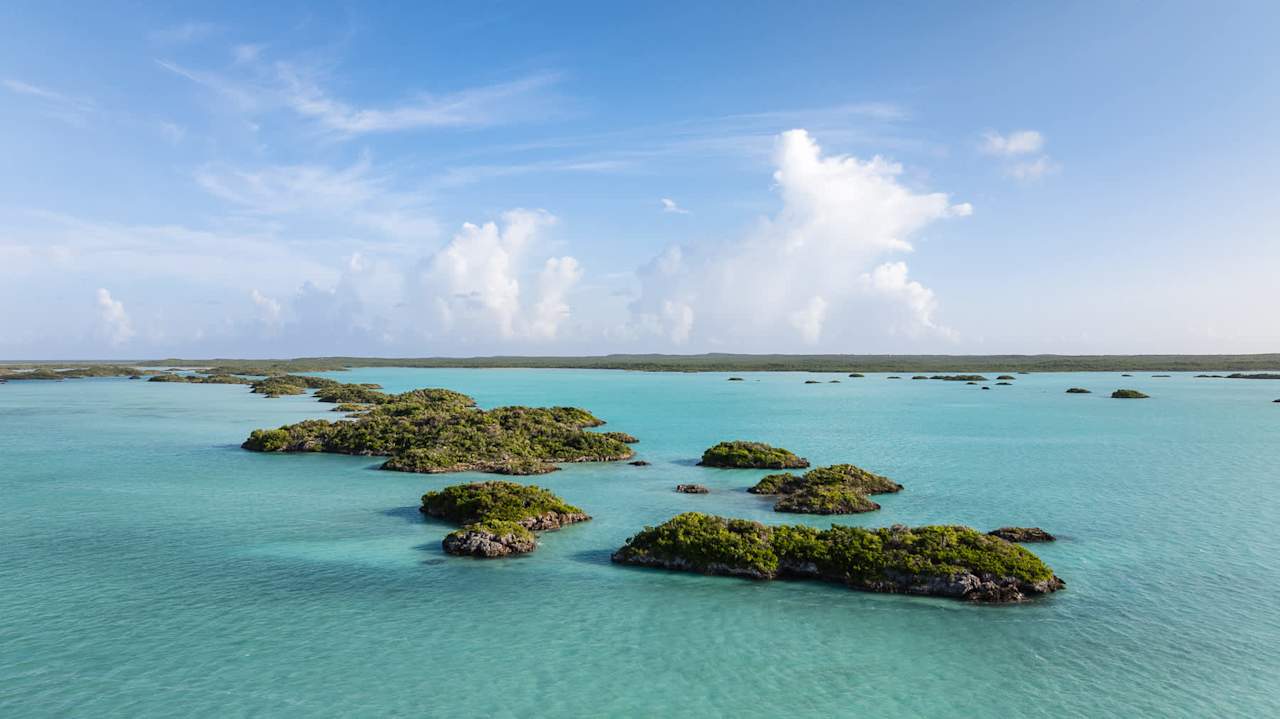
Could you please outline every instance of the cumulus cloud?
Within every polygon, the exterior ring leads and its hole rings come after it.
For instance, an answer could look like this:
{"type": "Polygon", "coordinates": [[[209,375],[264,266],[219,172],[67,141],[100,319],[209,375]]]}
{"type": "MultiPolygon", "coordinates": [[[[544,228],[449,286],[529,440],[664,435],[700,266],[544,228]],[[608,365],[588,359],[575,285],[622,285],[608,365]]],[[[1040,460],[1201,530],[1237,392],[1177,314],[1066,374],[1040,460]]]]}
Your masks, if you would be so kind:
{"type": "Polygon", "coordinates": [[[530,246],[542,231],[556,222],[556,218],[545,211],[514,210],[503,215],[502,224],[491,222],[480,225],[466,223],[443,248],[427,261],[420,280],[423,296],[437,320],[432,334],[469,342],[534,338],[553,339],[570,312],[566,297],[581,276],[581,268],[574,257],[553,257],[545,260],[537,277],[525,282],[530,246]]]}
{"type": "Polygon", "coordinates": [[[867,160],[846,156],[826,156],[805,130],[792,130],[781,135],[776,143],[774,180],[782,200],[781,210],[738,238],[705,246],[668,247],[638,272],[642,290],[632,306],[634,332],[660,335],[672,343],[738,350],[783,350],[789,342],[853,352],[888,334],[944,336],[950,334],[934,321],[936,301],[927,287],[907,279],[907,265],[900,261],[885,263],[886,256],[912,251],[912,239],[928,225],[942,219],[972,214],[969,203],[952,204],[946,194],[916,192],[899,181],[903,167],[878,156],[867,160]]]}
{"type": "Polygon", "coordinates": [[[1041,156],[1032,161],[1016,163],[1006,168],[1006,172],[1013,178],[1023,181],[1034,181],[1054,172],[1059,168],[1048,156],[1041,156]]]}
{"type": "Polygon", "coordinates": [[[104,288],[98,288],[96,294],[96,300],[99,316],[101,335],[113,346],[118,346],[126,342],[134,336],[135,332],[130,318],[122,302],[113,298],[110,292],[104,288]]]}
{"type": "Polygon", "coordinates": [[[673,199],[667,198],[661,198],[661,202],[663,207],[663,212],[667,213],[684,214],[690,214],[690,211],[679,206],[673,199]]]}

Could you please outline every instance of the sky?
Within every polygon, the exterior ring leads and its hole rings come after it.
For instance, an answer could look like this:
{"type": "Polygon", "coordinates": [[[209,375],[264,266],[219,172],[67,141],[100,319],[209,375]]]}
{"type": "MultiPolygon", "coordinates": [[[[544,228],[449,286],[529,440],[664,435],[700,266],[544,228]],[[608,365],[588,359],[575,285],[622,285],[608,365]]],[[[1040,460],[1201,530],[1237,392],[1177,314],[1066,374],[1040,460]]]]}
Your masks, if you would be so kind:
{"type": "Polygon", "coordinates": [[[191,357],[570,355],[622,352],[919,353],[1239,353],[1280,351],[1280,45],[1277,3],[764,3],[72,3],[15,1],[0,10],[0,359],[191,357]]]}

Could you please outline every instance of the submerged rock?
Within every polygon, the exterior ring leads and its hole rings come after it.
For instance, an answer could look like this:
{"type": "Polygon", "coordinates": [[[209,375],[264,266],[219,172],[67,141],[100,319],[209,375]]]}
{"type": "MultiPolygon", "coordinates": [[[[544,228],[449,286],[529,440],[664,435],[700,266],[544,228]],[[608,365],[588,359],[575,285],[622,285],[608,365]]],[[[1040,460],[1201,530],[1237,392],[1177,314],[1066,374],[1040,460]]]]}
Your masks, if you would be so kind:
{"type": "Polygon", "coordinates": [[[646,466],[650,466],[650,462],[643,460],[637,460],[629,462],[630,465],[639,467],[646,466]]]}
{"type": "Polygon", "coordinates": [[[691,494],[708,494],[709,490],[706,486],[699,484],[678,484],[675,489],[675,492],[691,494]]]}
{"type": "Polygon", "coordinates": [[[742,377],[738,377],[734,376],[736,377],[729,377],[727,381],[744,381],[742,377]]]}
{"type": "Polygon", "coordinates": [[[820,384],[821,382],[817,380],[808,380],[804,381],[804,384],[820,384]]]}
{"type": "Polygon", "coordinates": [[[1037,556],[1018,545],[961,526],[894,527],[875,529],[834,525],[826,531],[803,525],[767,526],[761,523],[691,512],[677,516],[656,527],[648,527],[632,537],[611,558],[616,563],[764,580],[782,578],[823,580],[860,590],[940,596],[974,601],[1003,602],[1021,601],[1066,587],[1037,556]]]}
{"type": "Polygon", "coordinates": [[[1006,374],[1002,374],[1004,375],[1000,375],[995,379],[1000,380],[1013,380],[1017,379],[1014,376],[1006,374]]]}
{"type": "Polygon", "coordinates": [[[1130,399],[1134,399],[1149,398],[1149,396],[1139,391],[1131,389],[1118,389],[1111,394],[1111,398],[1130,399]]]}
{"type": "Polygon", "coordinates": [[[1020,543],[1035,542],[1047,542],[1056,541],[1056,537],[1041,528],[1035,527],[1002,527],[986,533],[990,535],[1007,541],[1020,543]]]}
{"type": "Polygon", "coordinates": [[[1009,382],[997,382],[996,385],[999,386],[1010,386],[1013,384],[1009,382]]]}

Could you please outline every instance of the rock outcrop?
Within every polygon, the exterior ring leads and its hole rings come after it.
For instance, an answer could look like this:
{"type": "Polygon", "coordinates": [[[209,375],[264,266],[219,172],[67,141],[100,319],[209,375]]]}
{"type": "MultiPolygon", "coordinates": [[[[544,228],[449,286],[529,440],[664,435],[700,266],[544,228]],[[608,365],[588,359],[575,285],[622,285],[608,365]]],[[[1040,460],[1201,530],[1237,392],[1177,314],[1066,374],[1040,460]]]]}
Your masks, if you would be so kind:
{"type": "Polygon", "coordinates": [[[706,486],[699,484],[678,484],[675,489],[676,492],[690,494],[708,494],[709,490],[706,486]]]}
{"type": "Polygon", "coordinates": [[[1035,527],[1002,527],[986,533],[990,535],[1007,541],[1020,543],[1035,542],[1047,542],[1056,541],[1056,537],[1041,528],[1035,527]]]}

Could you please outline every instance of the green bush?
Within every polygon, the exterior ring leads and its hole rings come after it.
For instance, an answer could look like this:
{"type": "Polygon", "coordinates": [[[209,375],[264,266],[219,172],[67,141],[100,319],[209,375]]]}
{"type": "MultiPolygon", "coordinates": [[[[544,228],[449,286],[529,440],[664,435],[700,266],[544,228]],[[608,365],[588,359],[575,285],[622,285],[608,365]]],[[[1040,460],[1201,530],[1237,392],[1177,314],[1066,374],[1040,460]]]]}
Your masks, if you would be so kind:
{"type": "Polygon", "coordinates": [[[764,443],[737,440],[721,442],[703,452],[700,464],[706,466],[730,468],[761,468],[780,469],[809,467],[808,461],[783,448],[776,448],[764,443]]]}

